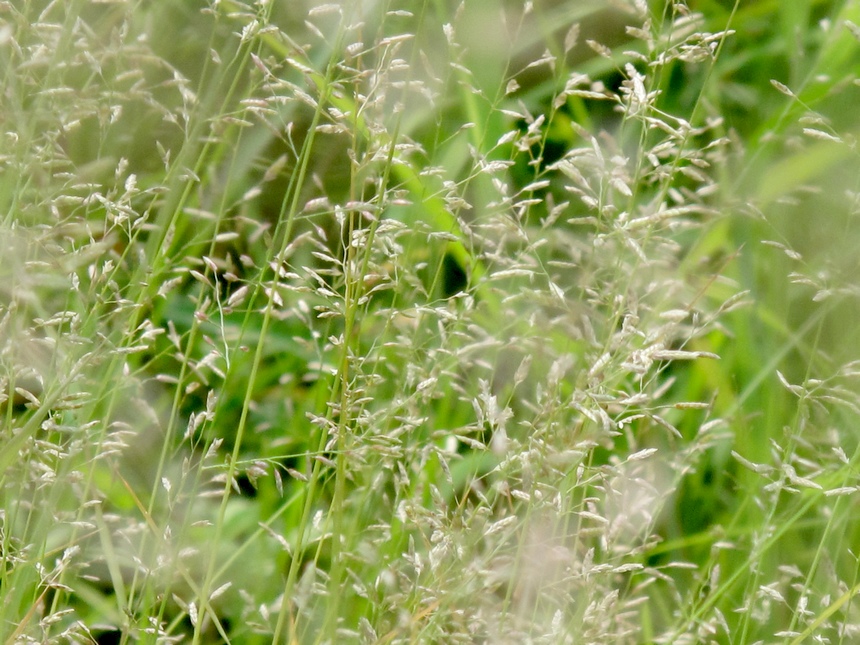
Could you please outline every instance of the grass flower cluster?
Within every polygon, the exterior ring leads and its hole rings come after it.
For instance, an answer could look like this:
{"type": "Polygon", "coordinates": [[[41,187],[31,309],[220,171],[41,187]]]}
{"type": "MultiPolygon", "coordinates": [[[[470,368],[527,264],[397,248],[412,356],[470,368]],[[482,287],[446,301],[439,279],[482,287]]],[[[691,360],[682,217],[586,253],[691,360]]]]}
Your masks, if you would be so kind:
{"type": "Polygon", "coordinates": [[[857,264],[860,200],[856,105],[860,99],[860,4],[857,0],[417,2],[197,0],[173,2],[19,0],[0,6],[0,643],[721,643],[851,643],[860,633],[860,526],[857,522],[860,405],[857,264]]]}

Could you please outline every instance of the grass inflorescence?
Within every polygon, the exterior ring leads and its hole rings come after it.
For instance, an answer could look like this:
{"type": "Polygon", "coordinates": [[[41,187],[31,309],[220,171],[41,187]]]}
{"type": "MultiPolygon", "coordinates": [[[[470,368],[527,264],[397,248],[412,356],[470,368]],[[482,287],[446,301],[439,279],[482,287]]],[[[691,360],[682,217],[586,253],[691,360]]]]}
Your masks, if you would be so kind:
{"type": "Polygon", "coordinates": [[[857,139],[859,1],[838,1],[387,2],[50,2],[0,2],[0,640],[5,643],[850,643],[860,630],[856,511],[858,451],[856,221],[860,208],[857,139]]]}

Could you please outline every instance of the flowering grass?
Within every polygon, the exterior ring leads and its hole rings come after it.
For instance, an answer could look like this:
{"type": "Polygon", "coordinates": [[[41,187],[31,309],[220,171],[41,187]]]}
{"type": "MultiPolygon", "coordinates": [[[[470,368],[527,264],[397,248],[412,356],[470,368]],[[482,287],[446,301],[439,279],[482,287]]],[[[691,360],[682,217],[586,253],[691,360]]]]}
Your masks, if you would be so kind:
{"type": "Polygon", "coordinates": [[[5,643],[850,643],[858,633],[858,400],[858,122],[860,1],[832,1],[402,2],[22,2],[0,2],[0,560],[0,639],[5,643]]]}

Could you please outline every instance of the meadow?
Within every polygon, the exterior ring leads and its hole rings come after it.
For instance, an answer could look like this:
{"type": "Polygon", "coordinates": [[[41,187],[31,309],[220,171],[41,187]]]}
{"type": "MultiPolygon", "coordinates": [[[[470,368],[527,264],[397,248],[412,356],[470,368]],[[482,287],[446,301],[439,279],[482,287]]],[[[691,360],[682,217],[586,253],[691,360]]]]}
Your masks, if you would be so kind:
{"type": "Polygon", "coordinates": [[[860,480],[860,259],[860,0],[532,0],[347,0],[329,4],[300,0],[0,0],[0,643],[244,643],[848,644],[860,637],[860,480]]]}

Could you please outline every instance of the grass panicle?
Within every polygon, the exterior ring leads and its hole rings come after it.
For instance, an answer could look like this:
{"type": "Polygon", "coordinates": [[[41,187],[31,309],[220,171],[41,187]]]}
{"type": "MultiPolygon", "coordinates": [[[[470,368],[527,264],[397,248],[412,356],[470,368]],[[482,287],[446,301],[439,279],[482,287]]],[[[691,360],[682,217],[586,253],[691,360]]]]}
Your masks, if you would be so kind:
{"type": "Polygon", "coordinates": [[[38,2],[0,4],[0,643],[655,643],[852,642],[858,632],[856,496],[858,392],[856,253],[858,208],[856,118],[859,2],[839,2],[412,2],[38,2]]]}

